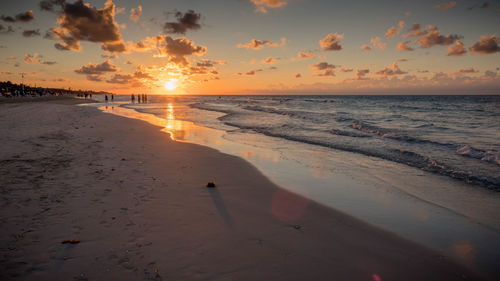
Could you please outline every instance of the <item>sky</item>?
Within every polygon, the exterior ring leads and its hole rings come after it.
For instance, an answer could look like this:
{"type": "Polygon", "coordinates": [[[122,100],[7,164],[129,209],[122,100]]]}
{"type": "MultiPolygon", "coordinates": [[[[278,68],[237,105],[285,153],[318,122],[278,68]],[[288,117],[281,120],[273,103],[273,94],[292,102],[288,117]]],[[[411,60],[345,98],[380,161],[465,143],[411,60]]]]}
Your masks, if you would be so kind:
{"type": "Polygon", "coordinates": [[[35,86],[107,91],[119,94],[147,93],[152,94],[447,94],[500,94],[500,35],[500,1],[457,0],[453,1],[424,0],[420,1],[302,0],[135,0],[36,0],[8,1],[0,0],[0,79],[35,86]]]}

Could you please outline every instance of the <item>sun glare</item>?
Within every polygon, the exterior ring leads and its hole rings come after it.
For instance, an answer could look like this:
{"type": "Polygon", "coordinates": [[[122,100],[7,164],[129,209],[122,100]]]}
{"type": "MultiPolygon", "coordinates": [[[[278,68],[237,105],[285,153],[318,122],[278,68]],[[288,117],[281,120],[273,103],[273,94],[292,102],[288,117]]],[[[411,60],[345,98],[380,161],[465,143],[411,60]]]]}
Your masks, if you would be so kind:
{"type": "Polygon", "coordinates": [[[164,85],[165,89],[169,91],[172,91],[176,89],[178,85],[177,84],[177,79],[173,79],[166,81],[164,85]]]}

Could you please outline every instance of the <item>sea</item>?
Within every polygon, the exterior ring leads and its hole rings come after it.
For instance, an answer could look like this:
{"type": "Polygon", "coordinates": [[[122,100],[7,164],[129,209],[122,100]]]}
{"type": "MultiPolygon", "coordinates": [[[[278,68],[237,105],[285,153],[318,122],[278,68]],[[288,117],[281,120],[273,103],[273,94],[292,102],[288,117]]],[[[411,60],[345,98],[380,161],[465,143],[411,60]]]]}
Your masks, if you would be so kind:
{"type": "Polygon", "coordinates": [[[242,95],[234,96],[149,96],[139,102],[128,95],[114,96],[113,101],[98,103],[98,107],[105,112],[143,120],[159,126],[175,140],[203,145],[246,159],[275,183],[307,198],[343,212],[454,257],[469,265],[496,277],[500,276],[500,147],[500,96],[322,96],[281,96],[242,95]]]}

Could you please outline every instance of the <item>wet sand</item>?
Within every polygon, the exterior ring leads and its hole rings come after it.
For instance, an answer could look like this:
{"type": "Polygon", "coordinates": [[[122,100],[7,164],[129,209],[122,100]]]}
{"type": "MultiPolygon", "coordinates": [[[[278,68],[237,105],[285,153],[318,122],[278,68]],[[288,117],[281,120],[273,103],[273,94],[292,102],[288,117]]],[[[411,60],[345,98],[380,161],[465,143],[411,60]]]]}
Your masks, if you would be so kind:
{"type": "Polygon", "coordinates": [[[103,113],[95,108],[75,106],[81,100],[66,99],[43,102],[1,104],[0,109],[0,179],[0,280],[484,280],[473,271],[450,258],[334,210],[327,208],[279,188],[244,160],[201,146],[173,141],[159,128],[139,120],[134,120],[103,113]],[[203,186],[210,180],[216,180],[217,188],[209,190],[203,186]],[[80,240],[79,244],[61,244],[66,239],[80,240]]]}

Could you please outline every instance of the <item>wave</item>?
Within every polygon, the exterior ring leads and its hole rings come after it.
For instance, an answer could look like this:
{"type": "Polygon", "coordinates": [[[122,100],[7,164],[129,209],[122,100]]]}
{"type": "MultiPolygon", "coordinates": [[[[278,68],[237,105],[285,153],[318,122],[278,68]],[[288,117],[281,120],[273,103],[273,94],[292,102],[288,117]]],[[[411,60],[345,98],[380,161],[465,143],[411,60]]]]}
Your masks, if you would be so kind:
{"type": "Polygon", "coordinates": [[[447,151],[469,157],[496,164],[500,164],[500,154],[496,152],[479,150],[471,147],[453,143],[446,143],[409,136],[404,131],[379,127],[360,121],[347,118],[342,121],[347,122],[353,121],[350,127],[360,132],[339,129],[333,129],[322,131],[304,126],[303,123],[297,126],[289,125],[277,125],[260,123],[244,122],[249,113],[244,110],[263,112],[290,116],[296,118],[302,118],[325,120],[325,114],[338,120],[340,116],[330,113],[317,113],[306,111],[283,110],[275,108],[250,105],[229,108],[230,105],[200,104],[192,104],[191,106],[200,109],[226,113],[218,119],[226,125],[245,130],[250,130],[265,135],[313,145],[321,146],[343,151],[351,152],[395,162],[477,185],[500,191],[500,178],[497,174],[488,172],[486,176],[484,171],[471,169],[466,166],[458,169],[454,163],[447,160],[448,155],[441,155],[442,151],[447,151]],[[324,133],[355,138],[360,138],[361,142],[341,141],[337,138],[329,137],[324,133]],[[382,139],[391,139],[399,142],[395,149],[395,144],[388,144],[382,139]],[[422,144],[417,147],[413,144],[422,144]],[[425,153],[415,152],[421,150],[425,153]],[[400,146],[404,144],[404,150],[400,146]],[[381,138],[372,138],[377,136],[381,138]]]}
{"type": "Polygon", "coordinates": [[[495,151],[487,151],[474,148],[469,145],[464,145],[456,150],[456,153],[463,156],[473,158],[492,163],[499,165],[500,165],[500,153],[495,151]]]}
{"type": "Polygon", "coordinates": [[[431,140],[423,139],[410,136],[402,134],[399,130],[391,130],[383,128],[378,127],[364,123],[360,121],[355,121],[351,124],[353,128],[369,134],[375,134],[381,137],[405,142],[409,143],[432,144],[451,148],[456,149],[460,145],[453,143],[444,143],[431,140]]]}

